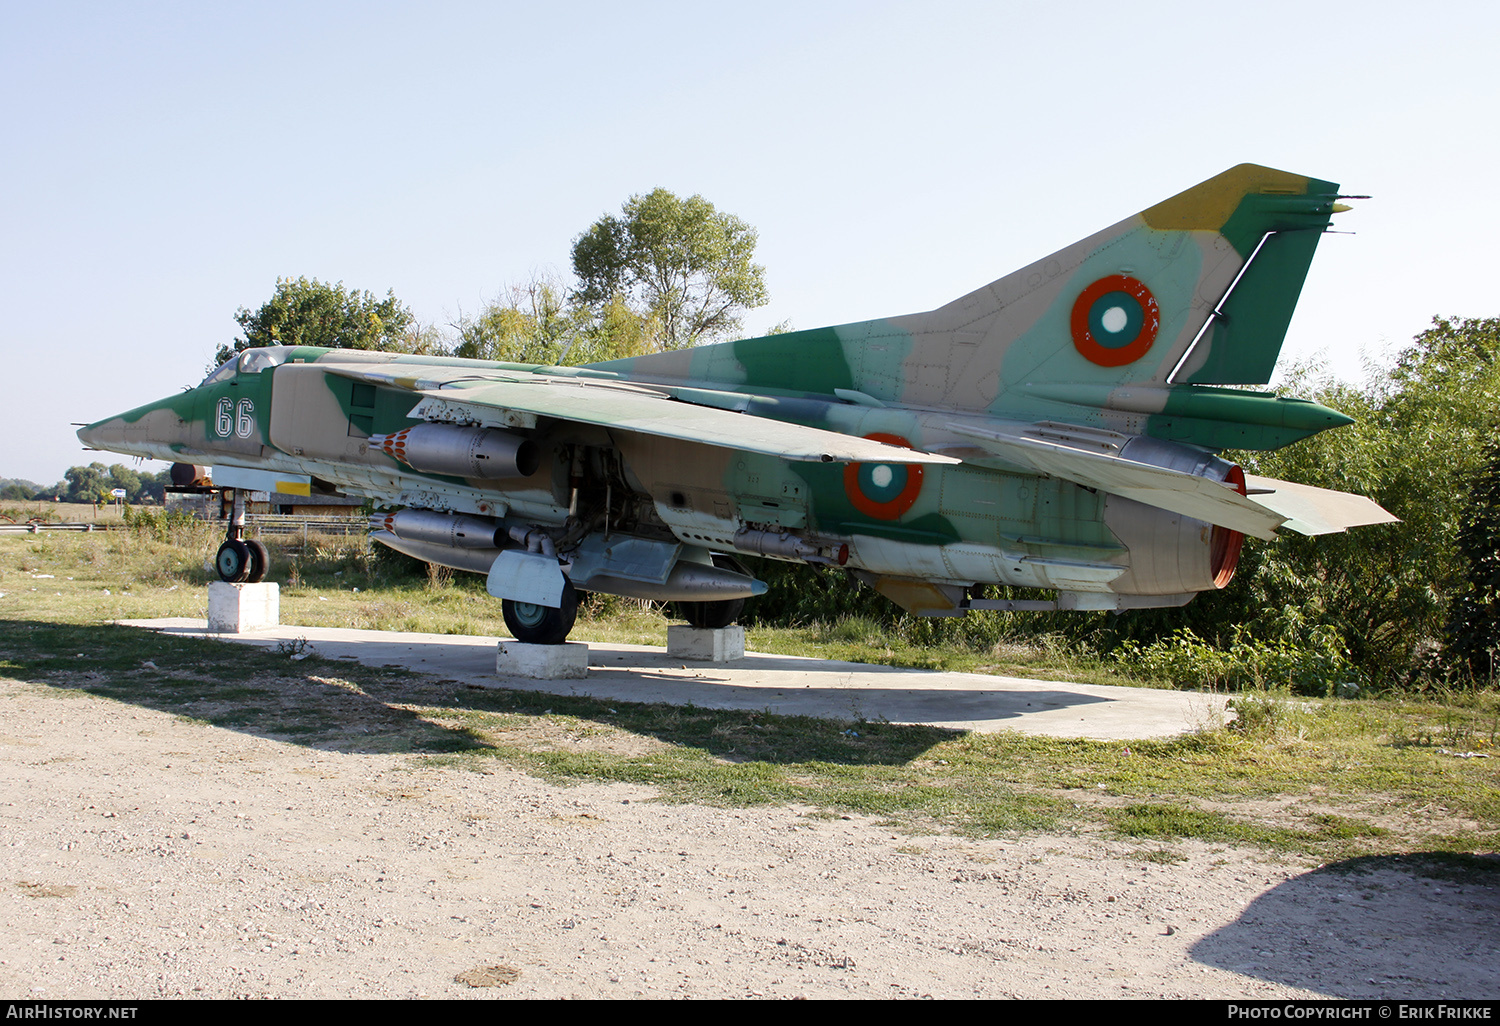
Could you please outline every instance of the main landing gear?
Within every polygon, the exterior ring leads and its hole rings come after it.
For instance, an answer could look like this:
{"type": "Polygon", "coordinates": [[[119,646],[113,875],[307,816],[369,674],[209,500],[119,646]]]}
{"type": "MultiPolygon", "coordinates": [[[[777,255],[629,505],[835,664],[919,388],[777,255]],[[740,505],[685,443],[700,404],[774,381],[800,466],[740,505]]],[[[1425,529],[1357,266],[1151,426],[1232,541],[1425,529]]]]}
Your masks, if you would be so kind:
{"type": "Polygon", "coordinates": [[[215,567],[222,580],[229,583],[258,583],[264,579],[269,567],[269,552],[259,540],[245,540],[244,535],[245,522],[243,490],[236,488],[234,492],[233,508],[225,542],[220,546],[215,559],[215,567]]]}
{"type": "Polygon", "coordinates": [[[565,642],[576,621],[578,605],[578,593],[571,584],[565,583],[559,608],[502,599],[502,614],[507,628],[515,639],[524,644],[559,645],[565,642]]]}
{"type": "MultiPolygon", "coordinates": [[[[743,611],[746,600],[742,598],[714,601],[677,601],[673,603],[676,613],[691,626],[698,629],[722,629],[735,623],[743,611]]],[[[715,552],[712,557],[714,567],[733,571],[748,577],[753,576],[744,565],[732,557],[715,552]]]]}
{"type": "MultiPolygon", "coordinates": [[[[571,584],[565,582],[559,608],[507,599],[502,599],[502,612],[505,624],[512,637],[524,644],[559,645],[565,642],[575,623],[581,594],[571,584]]],[[[740,617],[745,605],[745,598],[736,599],[691,601],[677,600],[672,603],[677,616],[696,628],[714,630],[730,626],[740,617]]],[[[753,576],[747,568],[732,557],[721,554],[713,554],[713,566],[749,577],[753,576]]]]}

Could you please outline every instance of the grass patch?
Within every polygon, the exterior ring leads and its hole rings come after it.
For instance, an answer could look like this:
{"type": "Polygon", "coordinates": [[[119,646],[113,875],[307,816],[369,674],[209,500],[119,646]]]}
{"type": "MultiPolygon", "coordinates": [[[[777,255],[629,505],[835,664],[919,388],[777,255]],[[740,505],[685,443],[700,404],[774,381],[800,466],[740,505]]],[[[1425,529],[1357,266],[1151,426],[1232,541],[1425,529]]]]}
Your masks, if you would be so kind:
{"type": "Polygon", "coordinates": [[[1280,827],[1249,821],[1233,815],[1186,806],[1151,803],[1137,803],[1107,811],[1107,817],[1115,832],[1127,837],[1155,840],[1176,840],[1189,838],[1203,841],[1249,844],[1290,851],[1336,850],[1357,839],[1383,837],[1391,833],[1385,829],[1333,814],[1311,814],[1302,828],[1280,827]]]}
{"type": "MultiPolygon", "coordinates": [[[[1060,828],[1098,830],[1147,842],[1146,858],[1171,861],[1177,840],[1249,844],[1326,861],[1413,854],[1486,868],[1500,825],[1500,758],[1492,758],[1500,725],[1500,697],[1493,691],[1436,695],[1421,701],[1307,699],[1265,689],[1236,696],[1236,723],[1170,740],[1118,743],[954,731],[867,721],[840,722],[746,712],[468,688],[418,675],[311,658],[293,642],[274,652],[111,625],[107,621],[177,615],[200,617],[217,533],[174,527],[181,537],[164,541],[147,532],[0,537],[0,676],[63,694],[89,694],[303,746],[351,752],[404,754],[458,770],[485,772],[502,765],[557,781],[625,782],[655,788],[663,799],[729,806],[794,805],[819,816],[861,815],[919,830],[939,826],[975,834],[1060,828]]],[[[283,586],[284,622],[481,634],[501,634],[497,605],[472,574],[440,579],[402,573],[365,552],[363,539],[314,539],[308,545],[273,549],[273,577],[296,567],[297,583],[283,586]]],[[[1109,672],[1041,641],[978,652],[923,648],[882,636],[875,622],[857,618],[794,630],[752,632],[752,645],[761,651],[1122,683],[1120,666],[1109,672]]],[[[590,640],[662,644],[667,621],[649,604],[597,599],[585,604],[578,634],[590,640]]]]}

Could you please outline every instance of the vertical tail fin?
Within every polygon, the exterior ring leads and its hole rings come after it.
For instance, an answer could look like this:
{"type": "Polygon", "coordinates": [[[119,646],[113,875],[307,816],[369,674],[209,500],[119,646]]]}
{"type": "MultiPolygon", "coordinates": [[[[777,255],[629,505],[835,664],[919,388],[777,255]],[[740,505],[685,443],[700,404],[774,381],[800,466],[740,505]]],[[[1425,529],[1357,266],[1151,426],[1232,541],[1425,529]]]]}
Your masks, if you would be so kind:
{"type": "MultiPolygon", "coordinates": [[[[1232,169],[926,315],[894,319],[914,334],[938,345],[942,330],[984,334],[979,347],[999,359],[993,370],[997,394],[1030,385],[1062,384],[1091,386],[1263,383],[1269,381],[1317,242],[1334,211],[1335,184],[1248,164],[1232,169]]],[[[980,361],[972,371],[991,371],[980,361]]]]}
{"type": "MultiPolygon", "coordinates": [[[[1239,266],[1235,278],[1210,309],[1196,308],[1188,324],[1203,322],[1199,332],[1174,376],[1175,381],[1199,384],[1256,384],[1269,382],[1318,241],[1334,213],[1344,208],[1335,203],[1338,185],[1251,165],[1241,165],[1139,215],[1148,227],[1157,231],[1215,232],[1234,252],[1227,266],[1239,266]]],[[[1202,302],[1214,291],[1214,285],[1199,290],[1202,302]]]]}
{"type": "Polygon", "coordinates": [[[1175,385],[1262,384],[1270,378],[1317,242],[1335,210],[1335,184],[1245,163],[930,312],[617,361],[607,366],[633,377],[734,383],[743,387],[834,394],[840,388],[880,400],[1044,419],[1061,392],[1079,394],[1084,405],[1119,410],[1114,394],[1128,384],[1140,413],[1160,413],[1175,385]]]}

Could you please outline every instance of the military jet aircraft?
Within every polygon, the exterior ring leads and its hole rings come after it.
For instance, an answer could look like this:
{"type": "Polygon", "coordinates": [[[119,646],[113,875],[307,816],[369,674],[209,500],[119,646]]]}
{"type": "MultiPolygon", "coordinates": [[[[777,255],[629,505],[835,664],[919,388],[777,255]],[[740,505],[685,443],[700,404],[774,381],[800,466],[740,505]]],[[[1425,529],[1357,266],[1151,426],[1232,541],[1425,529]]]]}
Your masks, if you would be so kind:
{"type": "MultiPolygon", "coordinates": [[[[374,501],[373,539],[423,560],[485,575],[511,632],[522,642],[562,643],[573,626],[580,591],[670,601],[696,627],[725,627],[764,586],[735,557],[744,554],[843,568],[911,612],[942,617],[978,608],[1111,610],[1180,605],[1231,580],[1245,535],[1270,540],[1281,527],[1312,535],[1395,519],[1368,498],[1252,476],[1214,454],[1223,449],[1273,450],[1351,420],[1314,402],[1226,386],[1268,383],[1318,240],[1342,205],[1336,184],[1243,164],[933,311],[569,368],[299,347],[252,348],[213,372],[196,388],[84,427],[78,436],[89,447],[216,468],[216,483],[247,488],[357,494],[374,501]],[[1048,590],[1056,597],[1022,601],[980,598],[987,583],[1048,590]]],[[[264,552],[245,542],[238,515],[218,556],[219,575],[232,582],[264,575],[264,552]]]]}

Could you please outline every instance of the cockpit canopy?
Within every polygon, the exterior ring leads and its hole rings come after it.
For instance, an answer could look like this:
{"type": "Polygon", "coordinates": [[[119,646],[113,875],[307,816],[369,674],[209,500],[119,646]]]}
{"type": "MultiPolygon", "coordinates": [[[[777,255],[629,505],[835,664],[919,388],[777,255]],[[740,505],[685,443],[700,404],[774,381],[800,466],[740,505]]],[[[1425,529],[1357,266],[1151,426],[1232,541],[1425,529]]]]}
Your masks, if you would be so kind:
{"type": "Polygon", "coordinates": [[[239,374],[256,374],[284,363],[288,360],[296,347],[288,346],[274,346],[248,349],[218,367],[205,378],[199,387],[223,382],[229,380],[239,374]]]}

